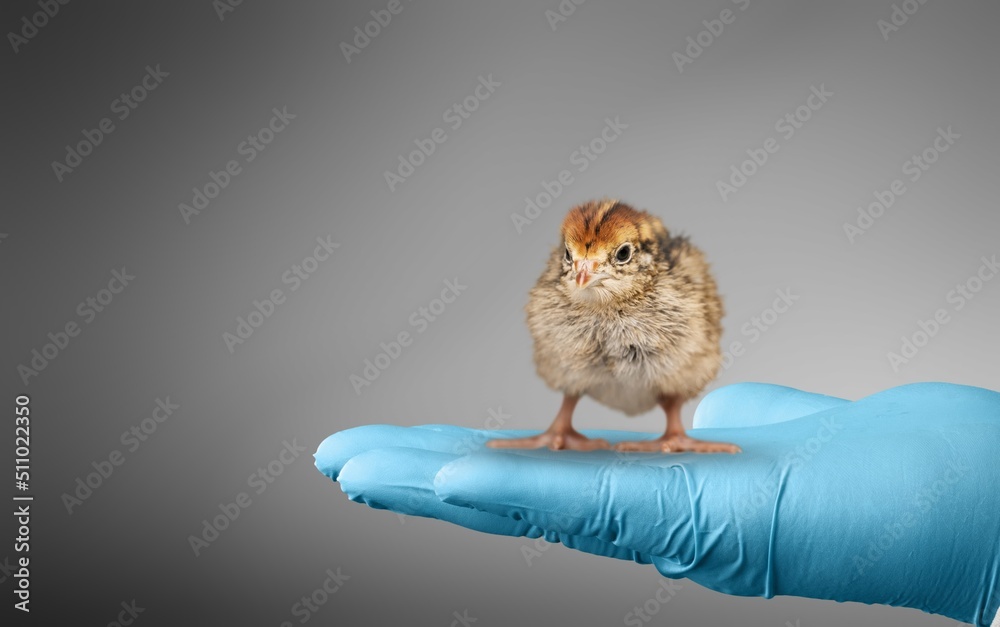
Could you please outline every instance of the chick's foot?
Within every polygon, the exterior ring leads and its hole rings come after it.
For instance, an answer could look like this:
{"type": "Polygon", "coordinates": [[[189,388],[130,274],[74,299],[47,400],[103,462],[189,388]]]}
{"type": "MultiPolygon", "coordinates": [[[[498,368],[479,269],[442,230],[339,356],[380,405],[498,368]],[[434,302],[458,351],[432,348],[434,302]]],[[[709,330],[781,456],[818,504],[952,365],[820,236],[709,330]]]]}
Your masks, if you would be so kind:
{"type": "Polygon", "coordinates": [[[592,439],[585,436],[573,428],[560,430],[549,430],[533,437],[509,439],[494,439],[487,442],[487,447],[495,448],[535,449],[545,447],[551,450],[565,450],[588,451],[610,449],[608,441],[604,439],[592,439]]]}
{"type": "Polygon", "coordinates": [[[691,438],[684,434],[664,436],[652,440],[619,442],[613,446],[614,450],[625,452],[686,452],[709,453],[741,453],[740,447],[729,443],[708,441],[691,438]]]}

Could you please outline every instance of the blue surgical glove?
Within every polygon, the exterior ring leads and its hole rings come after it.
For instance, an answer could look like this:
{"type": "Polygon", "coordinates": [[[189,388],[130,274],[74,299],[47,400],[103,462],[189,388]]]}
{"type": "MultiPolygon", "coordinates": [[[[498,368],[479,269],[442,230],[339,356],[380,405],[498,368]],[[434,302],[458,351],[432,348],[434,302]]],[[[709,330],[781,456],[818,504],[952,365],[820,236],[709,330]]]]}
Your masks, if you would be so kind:
{"type": "MultiPolygon", "coordinates": [[[[773,385],[737,383],[708,394],[698,406],[691,436],[737,443],[743,454],[667,454],[489,449],[483,443],[495,437],[524,437],[535,432],[473,430],[440,424],[407,428],[384,425],[363,426],[334,434],[321,444],[315,456],[318,469],[339,483],[350,499],[403,514],[437,518],[487,533],[544,538],[588,553],[652,564],[663,576],[689,579],[718,592],[747,596],[787,595],[910,607],[987,627],[1000,609],[1000,392],[939,382],[899,386],[854,402],[773,385]]],[[[634,432],[587,430],[586,435],[613,442],[638,438],[634,432]]]]}

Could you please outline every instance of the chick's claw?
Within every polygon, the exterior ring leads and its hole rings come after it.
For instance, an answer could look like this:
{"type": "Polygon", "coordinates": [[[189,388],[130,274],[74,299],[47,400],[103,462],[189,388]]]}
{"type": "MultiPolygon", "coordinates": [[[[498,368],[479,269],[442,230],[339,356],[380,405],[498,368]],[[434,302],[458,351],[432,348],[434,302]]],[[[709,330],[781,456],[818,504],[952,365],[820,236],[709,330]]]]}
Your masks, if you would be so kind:
{"type": "Polygon", "coordinates": [[[676,453],[683,452],[710,453],[739,453],[743,450],[738,446],[729,443],[706,441],[693,438],[683,435],[672,435],[651,440],[618,442],[613,448],[617,451],[626,452],[672,452],[676,453]]]}
{"type": "Polygon", "coordinates": [[[608,441],[604,439],[591,439],[574,430],[562,431],[547,431],[533,437],[509,439],[496,439],[486,442],[487,447],[497,448],[534,449],[546,447],[552,450],[565,450],[588,451],[610,449],[608,441]]]}

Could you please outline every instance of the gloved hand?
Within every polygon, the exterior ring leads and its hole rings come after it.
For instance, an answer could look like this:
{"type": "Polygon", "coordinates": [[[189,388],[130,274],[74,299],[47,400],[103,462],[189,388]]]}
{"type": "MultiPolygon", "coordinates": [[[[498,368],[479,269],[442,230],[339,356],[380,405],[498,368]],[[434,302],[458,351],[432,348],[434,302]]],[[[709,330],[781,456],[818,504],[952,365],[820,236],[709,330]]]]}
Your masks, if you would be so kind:
{"type": "MultiPolygon", "coordinates": [[[[688,579],[719,592],[748,596],[788,595],[911,607],[981,626],[989,626],[1000,606],[1000,392],[937,382],[899,386],[854,402],[766,384],[736,384],[713,391],[698,406],[691,436],[737,443],[744,453],[734,455],[502,450],[486,448],[483,443],[494,437],[523,437],[533,432],[476,430],[444,425],[409,427],[374,425],[346,430],[326,438],[315,455],[317,467],[355,501],[405,514],[436,518],[488,533],[539,537],[594,554],[651,563],[663,576],[688,579]]],[[[637,438],[635,432],[587,430],[586,435],[616,441],[637,438]]]]}

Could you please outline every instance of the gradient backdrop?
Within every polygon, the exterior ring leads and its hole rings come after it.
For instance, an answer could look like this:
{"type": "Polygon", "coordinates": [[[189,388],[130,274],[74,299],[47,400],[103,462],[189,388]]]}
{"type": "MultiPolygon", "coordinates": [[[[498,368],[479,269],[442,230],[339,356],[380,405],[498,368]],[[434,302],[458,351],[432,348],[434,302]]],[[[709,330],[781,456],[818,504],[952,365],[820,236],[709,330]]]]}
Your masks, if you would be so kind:
{"type": "MultiPolygon", "coordinates": [[[[292,605],[322,586],[329,570],[350,577],[307,621],[317,625],[460,625],[463,613],[481,627],[496,625],[616,625],[654,594],[661,579],[654,569],[552,547],[528,564],[521,550],[529,540],[483,535],[435,521],[406,518],[354,504],[313,467],[312,453],[323,438],[337,430],[372,423],[484,425],[492,410],[509,415],[508,428],[545,428],[560,401],[534,374],[523,306],[571,204],[608,194],[652,211],[707,251],[726,302],[725,341],[746,346],[715,384],[761,380],[854,399],[905,382],[940,380],[1000,389],[1000,281],[971,282],[979,291],[958,310],[948,293],[977,274],[982,258],[1000,254],[997,184],[999,43],[994,2],[929,0],[891,32],[892,1],[585,2],[558,23],[559,2],[409,2],[384,26],[368,25],[389,2],[198,3],[71,2],[46,19],[36,1],[3,3],[4,136],[0,268],[3,290],[3,403],[10,417],[19,393],[32,396],[32,620],[13,624],[47,624],[70,611],[80,624],[111,624],[132,600],[142,609],[137,625],[300,625],[292,605]],[[188,539],[242,491],[253,502],[196,557],[188,539]],[[359,394],[349,380],[403,330],[414,340],[359,394]],[[907,363],[892,365],[887,357],[942,307],[951,319],[907,363]],[[63,498],[117,450],[125,461],[70,513],[63,498]],[[277,288],[285,299],[232,352],[224,340],[277,288]],[[844,231],[897,178],[907,189],[859,235],[844,231]],[[778,149],[732,194],[717,189],[746,160],[772,137],[778,149]],[[22,368],[71,322],[79,331],[25,383],[22,368]],[[443,141],[400,183],[385,177],[432,135],[443,141]],[[431,322],[414,319],[455,279],[468,287],[431,322]],[[547,186],[556,198],[518,229],[513,218],[547,186]],[[319,237],[340,245],[325,259],[292,280],[319,237]],[[950,126],[952,139],[931,150],[916,182],[912,163],[950,126]],[[780,288],[799,298],[777,318],[767,313],[780,288]],[[198,214],[178,208],[195,201],[193,187],[216,196],[198,214]],[[134,277],[120,293],[101,292],[121,268],[134,277]],[[238,170],[219,193],[208,183],[232,161],[238,170]],[[179,406],[163,423],[150,420],[159,399],[179,406]],[[95,146],[85,145],[105,117],[114,128],[95,146]],[[85,155],[67,172],[67,149],[82,142],[85,155]],[[833,93],[808,109],[811,87],[833,93]],[[606,117],[620,125],[601,146],[606,117]],[[120,438],[145,424],[144,441],[120,438]],[[553,183],[564,169],[572,180],[559,191],[553,183]],[[269,482],[248,479],[270,463],[269,482]],[[797,127],[776,122],[798,111],[797,127]],[[280,453],[293,440],[305,453],[280,453]],[[594,143],[593,160],[575,152],[594,143]]],[[[732,598],[681,580],[682,588],[650,625],[953,625],[919,611],[789,598],[732,598]]],[[[578,426],[659,431],[663,417],[654,412],[631,421],[588,400],[578,410],[578,426]]],[[[12,557],[13,517],[3,515],[1,560],[12,557]]],[[[13,436],[0,447],[0,467],[12,466],[13,436]]],[[[6,569],[2,578],[6,613],[13,581],[6,569]]]]}

